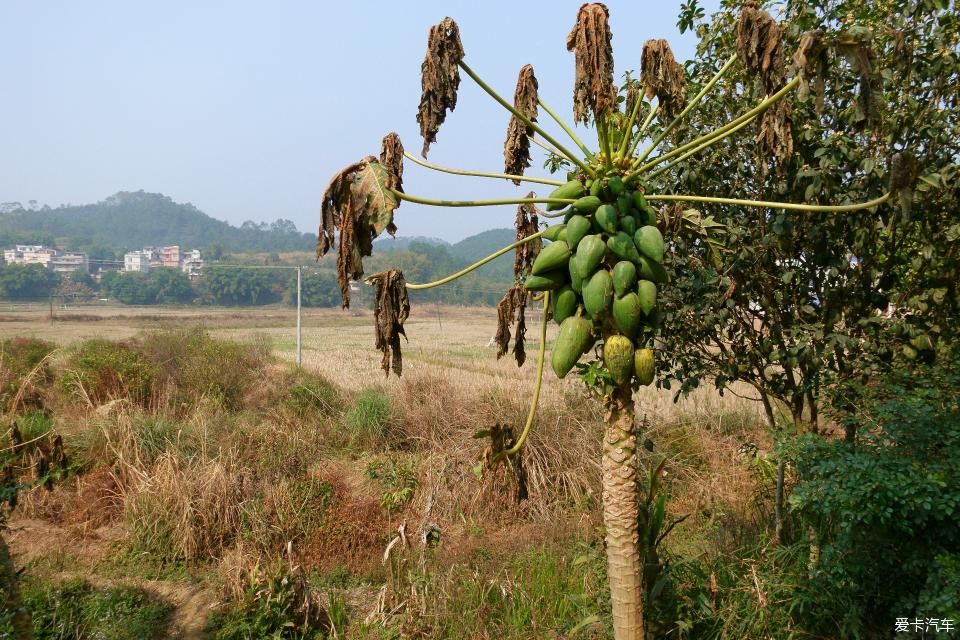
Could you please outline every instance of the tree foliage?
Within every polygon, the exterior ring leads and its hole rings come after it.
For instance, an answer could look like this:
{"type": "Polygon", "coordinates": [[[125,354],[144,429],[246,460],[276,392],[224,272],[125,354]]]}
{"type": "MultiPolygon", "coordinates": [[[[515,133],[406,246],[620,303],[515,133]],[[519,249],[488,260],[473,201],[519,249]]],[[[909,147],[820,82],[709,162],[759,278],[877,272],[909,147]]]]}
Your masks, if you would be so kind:
{"type": "Polygon", "coordinates": [[[11,264],[7,265],[0,265],[0,296],[13,300],[44,299],[50,296],[60,282],[60,278],[58,274],[39,264],[11,264]]]}
{"type": "MultiPolygon", "coordinates": [[[[806,98],[792,97],[793,156],[773,159],[755,144],[749,128],[660,175],[658,189],[715,196],[814,203],[858,202],[878,197],[889,189],[893,156],[915,157],[923,177],[911,207],[907,197],[871,210],[843,214],[799,212],[704,204],[697,215],[725,226],[712,242],[685,231],[683,206],[668,211],[674,242],[670,257],[675,281],[666,294],[667,322],[662,353],[670,360],[663,386],[688,390],[711,378],[721,390],[738,379],[787,404],[793,420],[817,421],[817,399],[825,387],[904,364],[903,349],[912,339],[926,345],[952,333],[959,301],[956,286],[960,257],[960,229],[952,210],[956,199],[960,133],[956,108],[960,75],[960,19],[955,8],[926,0],[893,0],[875,3],[818,0],[814,2],[787,1],[783,23],[784,55],[797,50],[806,34],[819,29],[826,47],[819,61],[823,94],[817,96],[818,80],[806,98]]],[[[686,126],[676,129],[676,141],[723,124],[767,93],[763,85],[736,65],[686,126]]],[[[727,1],[709,23],[697,23],[698,57],[686,66],[691,79],[706,79],[735,51],[734,28],[739,2],[727,1]]],[[[686,24],[697,21],[697,3],[689,3],[680,19],[686,24]]]]}

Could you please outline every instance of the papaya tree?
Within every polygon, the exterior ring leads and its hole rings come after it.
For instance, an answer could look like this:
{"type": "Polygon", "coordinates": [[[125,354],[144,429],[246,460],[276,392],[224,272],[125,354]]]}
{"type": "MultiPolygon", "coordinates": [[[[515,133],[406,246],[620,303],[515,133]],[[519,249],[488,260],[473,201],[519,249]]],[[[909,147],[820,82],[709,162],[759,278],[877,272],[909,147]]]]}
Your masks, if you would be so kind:
{"type": "Polygon", "coordinates": [[[384,231],[395,234],[394,213],[402,202],[452,208],[517,205],[515,242],[466,268],[434,282],[408,283],[398,269],[384,271],[365,278],[374,288],[375,339],[385,373],[403,371],[400,338],[410,308],[406,292],[447,284],[506,252],[515,251],[515,282],[498,305],[498,358],[511,346],[519,366],[525,361],[525,310],[529,304],[542,304],[536,372],[526,424],[515,437],[511,430],[493,429],[486,463],[515,459],[534,424],[546,355],[547,324],[551,318],[561,326],[550,355],[552,371],[561,379],[576,369],[584,384],[603,403],[602,506],[614,633],[617,640],[644,638],[642,550],[638,540],[639,511],[634,392],[655,380],[654,348],[665,314],[658,300],[672,278],[664,264],[671,232],[695,235],[722,260],[723,229],[709,217],[689,208],[674,214],[672,203],[718,204],[760,210],[770,219],[784,211],[836,215],[881,207],[891,199],[890,192],[879,192],[862,202],[806,204],[685,193],[672,184],[673,170],[751,124],[758,126],[765,147],[779,154],[789,144],[790,108],[785,99],[802,82],[799,74],[788,80],[782,64],[783,49],[766,50],[768,39],[758,36],[774,24],[769,15],[752,6],[742,15],[743,45],[703,79],[694,92],[665,40],[650,40],[642,47],[639,79],[628,75],[620,86],[615,83],[608,9],[599,3],[582,5],[565,45],[574,54],[573,124],[565,122],[540,97],[533,67],[521,67],[512,102],[502,97],[466,62],[458,25],[448,17],[430,29],[422,70],[422,95],[417,118],[423,139],[422,156],[426,156],[448,111],[453,111],[463,72],[509,113],[503,173],[441,167],[408,153],[393,132],[384,138],[379,157],[370,156],[341,170],[331,181],[322,198],[318,259],[336,245],[338,276],[344,307],[349,306],[351,281],[364,277],[362,259],[371,254],[373,239],[384,231]],[[549,185],[551,194],[486,200],[437,200],[407,193],[402,183],[404,159],[437,171],[513,182],[549,185]],[[764,95],[723,125],[681,138],[690,128],[681,126],[737,63],[765,79],[764,95]],[[548,166],[565,179],[527,176],[532,143],[549,151],[548,166]],[[562,141],[541,126],[541,110],[563,131],[562,141]],[[593,131],[597,143],[588,146],[575,132],[575,123],[593,131]],[[562,218],[562,222],[540,229],[541,218],[562,218]]]}

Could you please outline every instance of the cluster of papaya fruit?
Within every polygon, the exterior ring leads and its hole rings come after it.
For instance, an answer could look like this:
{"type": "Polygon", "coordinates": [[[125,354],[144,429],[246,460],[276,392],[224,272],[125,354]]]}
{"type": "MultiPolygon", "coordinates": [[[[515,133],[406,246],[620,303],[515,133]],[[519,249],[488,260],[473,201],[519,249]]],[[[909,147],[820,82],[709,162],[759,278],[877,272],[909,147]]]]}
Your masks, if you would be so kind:
{"type": "MultiPolygon", "coordinates": [[[[524,282],[526,289],[534,291],[550,290],[553,318],[561,327],[552,352],[552,366],[558,377],[563,378],[598,339],[603,339],[603,362],[616,384],[624,385],[634,381],[640,385],[649,385],[654,379],[654,358],[652,350],[644,346],[657,323],[657,285],[668,282],[667,273],[662,265],[665,247],[662,235],[656,226],[656,212],[648,206],[641,191],[629,189],[619,175],[592,180],[575,179],[557,188],[549,197],[575,200],[564,214],[564,223],[549,227],[543,237],[551,242],[541,250],[524,282]]],[[[547,210],[560,210],[565,205],[549,204],[547,210]]]]}

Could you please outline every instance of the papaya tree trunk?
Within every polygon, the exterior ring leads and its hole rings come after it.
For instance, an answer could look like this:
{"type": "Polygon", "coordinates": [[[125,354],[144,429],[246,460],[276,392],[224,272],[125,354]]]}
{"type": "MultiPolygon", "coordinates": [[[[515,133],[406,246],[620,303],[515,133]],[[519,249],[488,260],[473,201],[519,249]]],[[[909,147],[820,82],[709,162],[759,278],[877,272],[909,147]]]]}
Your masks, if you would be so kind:
{"type": "Polygon", "coordinates": [[[30,614],[23,605],[20,594],[17,574],[14,563],[3,535],[0,532],[0,595],[4,609],[12,614],[10,620],[14,635],[14,640],[32,640],[32,624],[30,614]]]}
{"type": "Polygon", "coordinates": [[[644,636],[642,573],[638,545],[638,524],[639,508],[637,487],[636,438],[634,430],[634,411],[631,389],[627,387],[615,389],[607,401],[602,460],[603,517],[606,534],[606,548],[615,640],[642,640],[644,636]]]}

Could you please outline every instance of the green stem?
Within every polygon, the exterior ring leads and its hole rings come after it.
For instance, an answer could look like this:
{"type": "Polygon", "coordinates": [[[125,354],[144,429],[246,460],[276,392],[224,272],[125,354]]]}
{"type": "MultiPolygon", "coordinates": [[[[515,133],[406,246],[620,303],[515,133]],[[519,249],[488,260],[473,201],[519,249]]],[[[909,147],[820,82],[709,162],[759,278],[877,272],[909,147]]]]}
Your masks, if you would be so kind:
{"type": "Polygon", "coordinates": [[[647,201],[682,201],[723,204],[749,206],[802,211],[802,212],[821,213],[848,212],[874,207],[884,203],[892,196],[889,192],[882,196],[865,202],[843,205],[814,205],[766,201],[687,195],[665,195],[651,194],[645,196],[647,201]]]}
{"type": "Polygon", "coordinates": [[[592,177],[596,177],[596,173],[556,140],[499,95],[476,74],[462,59],[459,63],[460,68],[475,81],[478,85],[507,110],[529,127],[539,134],[546,140],[555,147],[569,160],[580,167],[581,169],[592,177]]]}
{"type": "Polygon", "coordinates": [[[659,109],[660,105],[659,103],[653,107],[647,116],[638,133],[631,144],[629,151],[625,157],[629,157],[633,155],[640,141],[643,137],[644,132],[646,131],[655,115],[659,109]]]}
{"type": "Polygon", "coordinates": [[[626,124],[620,146],[617,153],[617,158],[623,158],[626,151],[632,139],[632,130],[637,117],[639,113],[640,106],[644,103],[643,96],[643,91],[641,91],[633,110],[626,124]]]}
{"type": "Polygon", "coordinates": [[[538,103],[568,135],[571,139],[581,150],[589,161],[593,162],[594,155],[585,145],[570,126],[553,111],[543,100],[538,97],[538,103]]]}
{"type": "Polygon", "coordinates": [[[735,127],[725,132],[713,140],[709,140],[685,153],[675,160],[670,162],[645,178],[646,184],[651,182],[664,173],[691,156],[729,136],[751,123],[752,119],[747,119],[735,127]]]}
{"type": "Polygon", "coordinates": [[[543,299],[543,309],[540,330],[540,342],[538,354],[536,381],[533,396],[524,428],[516,442],[512,447],[503,452],[504,456],[515,455],[521,448],[526,440],[536,416],[539,398],[541,390],[545,358],[545,353],[547,326],[547,321],[550,295],[550,291],[545,291],[543,299]]]}
{"type": "Polygon", "coordinates": [[[637,162],[641,162],[649,156],[653,149],[657,147],[674,127],[689,113],[698,105],[703,98],[717,83],[733,64],[737,58],[737,54],[735,52],[729,59],[693,99],[681,112],[674,120],[670,122],[639,158],[637,162]]]}
{"type": "Polygon", "coordinates": [[[412,195],[394,190],[391,190],[395,197],[401,200],[432,206],[459,207],[492,206],[518,204],[544,203],[549,204],[571,204],[575,199],[550,198],[514,198],[490,200],[475,200],[461,201],[430,199],[412,195]]]}
{"type": "Polygon", "coordinates": [[[418,284],[407,284],[406,289],[419,290],[428,289],[446,284],[463,276],[504,254],[536,238],[539,238],[546,231],[542,231],[530,235],[487,256],[467,267],[457,272],[439,280],[433,282],[418,284]]]}
{"type": "MultiPolygon", "coordinates": [[[[800,79],[798,75],[775,94],[765,99],[755,107],[738,118],[723,126],[675,149],[641,166],[624,178],[626,180],[632,178],[666,160],[686,152],[693,148],[704,145],[704,143],[716,141],[727,133],[745,122],[753,119],[783,97],[799,84],[800,79]]],[[[633,163],[636,165],[640,161],[633,163]]]]}
{"type": "Polygon", "coordinates": [[[546,151],[561,158],[565,157],[562,153],[553,147],[541,141],[535,137],[530,137],[529,140],[539,146],[546,151]]]}
{"type": "Polygon", "coordinates": [[[420,159],[406,151],[402,154],[410,160],[426,168],[442,172],[459,175],[482,177],[522,181],[549,185],[560,186],[565,183],[545,178],[529,177],[518,175],[472,171],[452,168],[440,166],[420,159]]]}
{"type": "Polygon", "coordinates": [[[605,156],[605,166],[608,168],[612,168],[612,162],[610,142],[607,131],[607,119],[601,114],[595,114],[595,123],[599,142],[605,156]]]}

